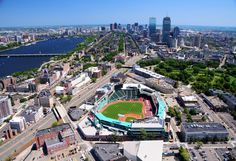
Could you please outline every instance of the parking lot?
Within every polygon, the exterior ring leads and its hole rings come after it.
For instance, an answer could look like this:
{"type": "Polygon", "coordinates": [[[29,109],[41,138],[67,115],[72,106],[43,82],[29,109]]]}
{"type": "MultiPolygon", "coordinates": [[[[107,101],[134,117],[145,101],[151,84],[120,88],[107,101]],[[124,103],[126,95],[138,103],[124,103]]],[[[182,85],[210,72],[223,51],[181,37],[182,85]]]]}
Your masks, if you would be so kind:
{"type": "Polygon", "coordinates": [[[197,161],[221,161],[221,160],[218,156],[215,150],[213,149],[189,149],[189,150],[192,160],[197,161]]]}
{"type": "Polygon", "coordinates": [[[235,134],[236,132],[236,120],[234,120],[232,116],[228,113],[222,112],[223,113],[218,113],[219,117],[226,123],[228,127],[232,129],[234,132],[235,134]]]}

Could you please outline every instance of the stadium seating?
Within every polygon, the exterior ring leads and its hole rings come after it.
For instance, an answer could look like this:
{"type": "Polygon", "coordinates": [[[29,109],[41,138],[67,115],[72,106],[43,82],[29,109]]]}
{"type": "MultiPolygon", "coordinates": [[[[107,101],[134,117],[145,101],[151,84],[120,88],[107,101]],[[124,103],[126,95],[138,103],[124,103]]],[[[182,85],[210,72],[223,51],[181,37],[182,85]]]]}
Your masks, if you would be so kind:
{"type": "Polygon", "coordinates": [[[125,98],[125,94],[122,90],[118,90],[114,92],[109,98],[109,102],[113,102],[118,100],[123,99],[125,98]]]}

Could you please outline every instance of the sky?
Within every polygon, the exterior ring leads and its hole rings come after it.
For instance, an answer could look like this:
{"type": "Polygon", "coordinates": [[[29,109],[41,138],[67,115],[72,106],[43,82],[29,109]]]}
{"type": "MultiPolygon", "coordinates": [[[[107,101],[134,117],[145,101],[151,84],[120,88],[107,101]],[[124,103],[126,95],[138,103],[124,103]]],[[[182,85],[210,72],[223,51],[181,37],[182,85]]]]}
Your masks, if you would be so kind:
{"type": "Polygon", "coordinates": [[[189,25],[212,26],[231,26],[236,27],[236,0],[0,0],[0,26],[3,27],[28,26],[62,25],[76,25],[99,24],[108,24],[113,22],[117,22],[123,24],[138,22],[141,24],[148,24],[149,17],[157,17],[157,24],[162,24],[163,17],[167,16],[171,17],[172,24],[179,25],[189,25]]]}

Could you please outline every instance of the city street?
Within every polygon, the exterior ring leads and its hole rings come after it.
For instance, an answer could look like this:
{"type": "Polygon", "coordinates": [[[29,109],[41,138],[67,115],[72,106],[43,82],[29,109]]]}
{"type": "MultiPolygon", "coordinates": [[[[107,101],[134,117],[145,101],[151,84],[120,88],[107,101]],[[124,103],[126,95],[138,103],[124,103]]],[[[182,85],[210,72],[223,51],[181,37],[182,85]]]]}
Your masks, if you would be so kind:
{"type": "Polygon", "coordinates": [[[0,146],[0,156],[1,160],[3,160],[9,156],[10,156],[15,153],[16,153],[20,150],[21,151],[22,146],[26,144],[33,139],[34,139],[35,135],[35,134],[37,131],[38,130],[50,127],[52,124],[52,123],[56,121],[56,119],[52,112],[45,117],[40,120],[35,124],[29,127],[24,131],[20,134],[17,135],[17,136],[10,140],[6,143],[4,145],[0,146]]]}

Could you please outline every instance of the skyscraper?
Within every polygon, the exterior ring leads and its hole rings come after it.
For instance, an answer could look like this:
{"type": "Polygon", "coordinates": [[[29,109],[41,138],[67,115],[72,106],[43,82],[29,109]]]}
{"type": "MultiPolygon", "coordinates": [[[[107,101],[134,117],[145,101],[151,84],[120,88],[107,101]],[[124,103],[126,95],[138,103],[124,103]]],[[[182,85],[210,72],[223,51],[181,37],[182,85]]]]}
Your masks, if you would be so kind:
{"type": "Polygon", "coordinates": [[[175,26],[177,27],[174,27],[173,32],[173,38],[176,38],[174,39],[178,38],[179,34],[180,34],[180,30],[179,27],[175,26]]]}
{"type": "Polygon", "coordinates": [[[195,34],[193,46],[200,48],[201,46],[201,35],[199,32],[196,36],[195,34]]]}
{"type": "Polygon", "coordinates": [[[169,47],[170,44],[169,37],[171,29],[171,21],[170,17],[165,17],[163,20],[162,36],[162,42],[166,43],[169,47]]]}
{"type": "Polygon", "coordinates": [[[110,31],[113,31],[114,29],[114,24],[110,24],[110,31]]]}
{"type": "Polygon", "coordinates": [[[155,39],[156,33],[156,18],[154,17],[150,17],[149,20],[149,38],[150,36],[152,40],[155,39]]]}

